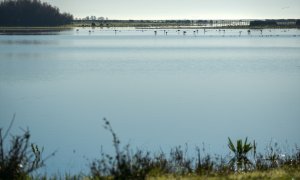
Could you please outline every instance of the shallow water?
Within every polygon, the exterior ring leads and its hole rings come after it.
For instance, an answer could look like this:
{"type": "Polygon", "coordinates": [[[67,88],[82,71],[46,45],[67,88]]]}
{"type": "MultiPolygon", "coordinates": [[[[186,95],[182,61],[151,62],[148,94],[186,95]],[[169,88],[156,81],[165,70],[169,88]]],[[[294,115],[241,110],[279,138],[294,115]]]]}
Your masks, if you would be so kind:
{"type": "Polygon", "coordinates": [[[17,113],[13,132],[22,133],[19,127],[30,128],[33,142],[45,147],[45,154],[58,150],[57,154],[47,162],[47,167],[43,169],[49,173],[64,172],[77,173],[81,170],[87,172],[88,161],[100,156],[101,144],[106,152],[112,152],[111,136],[103,127],[102,117],[106,117],[111,123],[124,144],[129,143],[134,147],[155,151],[162,149],[167,150],[171,147],[188,143],[193,151],[194,145],[200,145],[204,142],[208,153],[227,154],[228,150],[226,146],[227,137],[242,138],[247,136],[252,140],[256,139],[262,151],[271,139],[291,148],[295,143],[300,145],[300,31],[296,29],[258,30],[251,30],[250,34],[245,30],[193,30],[167,30],[168,34],[164,36],[164,30],[157,30],[157,36],[154,35],[154,30],[115,29],[81,29],[41,35],[0,35],[0,127],[8,128],[13,113],[17,113]],[[183,31],[187,32],[184,37],[183,31]]]}

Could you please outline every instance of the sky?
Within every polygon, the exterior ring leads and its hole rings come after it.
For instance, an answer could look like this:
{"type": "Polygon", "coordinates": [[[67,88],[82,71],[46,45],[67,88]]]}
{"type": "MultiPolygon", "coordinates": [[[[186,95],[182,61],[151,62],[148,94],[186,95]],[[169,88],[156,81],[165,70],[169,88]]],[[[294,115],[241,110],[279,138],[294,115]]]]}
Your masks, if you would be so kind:
{"type": "Polygon", "coordinates": [[[107,17],[110,19],[121,19],[125,20],[132,19],[138,20],[139,19],[282,19],[295,18],[300,19],[300,0],[42,0],[43,2],[47,2],[59,8],[63,12],[68,12],[72,14],[76,17],[82,18],[88,16],[107,17]]]}

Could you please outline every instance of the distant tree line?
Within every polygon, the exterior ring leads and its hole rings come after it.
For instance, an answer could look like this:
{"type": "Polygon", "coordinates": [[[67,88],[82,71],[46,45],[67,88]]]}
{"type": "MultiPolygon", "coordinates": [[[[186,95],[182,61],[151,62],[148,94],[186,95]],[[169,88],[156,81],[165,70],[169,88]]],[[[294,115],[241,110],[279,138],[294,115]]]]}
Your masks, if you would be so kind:
{"type": "Polygon", "coordinates": [[[66,13],[61,13],[57,7],[54,7],[47,3],[43,3],[39,0],[5,0],[0,3],[0,26],[56,26],[68,24],[72,23],[73,19],[73,15],[66,13]]]}
{"type": "Polygon", "coordinates": [[[255,20],[250,22],[250,26],[277,26],[277,24],[275,20],[269,20],[263,21],[259,20],[255,20]]]}
{"type": "Polygon", "coordinates": [[[298,18],[297,20],[293,19],[280,19],[276,20],[254,20],[250,22],[250,26],[256,27],[254,26],[267,26],[271,27],[280,26],[300,26],[300,21],[298,18]]]}

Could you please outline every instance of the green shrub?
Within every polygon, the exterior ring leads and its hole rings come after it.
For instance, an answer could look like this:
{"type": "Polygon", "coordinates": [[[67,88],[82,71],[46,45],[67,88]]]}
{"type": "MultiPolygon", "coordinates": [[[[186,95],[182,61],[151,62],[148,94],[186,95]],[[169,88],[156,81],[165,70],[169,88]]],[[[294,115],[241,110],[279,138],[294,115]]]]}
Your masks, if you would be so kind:
{"type": "MultiPolygon", "coordinates": [[[[19,135],[15,135],[11,137],[10,146],[5,148],[6,143],[5,141],[7,137],[15,119],[15,115],[14,115],[9,127],[6,132],[2,136],[2,128],[0,128],[0,179],[25,179],[29,177],[30,173],[45,165],[44,164],[45,159],[42,159],[42,155],[43,149],[41,149],[36,145],[30,142],[30,134],[29,130],[24,130],[23,134],[19,135]]],[[[49,155],[46,159],[50,157],[49,155]]],[[[53,153],[51,156],[55,154],[53,153]]]]}

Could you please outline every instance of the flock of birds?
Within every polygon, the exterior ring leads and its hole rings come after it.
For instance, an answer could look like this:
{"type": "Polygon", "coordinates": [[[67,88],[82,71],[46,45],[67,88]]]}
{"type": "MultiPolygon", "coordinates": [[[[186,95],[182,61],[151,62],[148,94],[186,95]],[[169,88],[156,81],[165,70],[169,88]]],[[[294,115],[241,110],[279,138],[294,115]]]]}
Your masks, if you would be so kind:
{"type": "MultiPolygon", "coordinates": [[[[279,34],[275,35],[267,34],[263,35],[263,31],[267,31],[272,32],[272,30],[271,29],[267,30],[259,29],[253,30],[247,29],[249,30],[246,30],[247,35],[251,35],[251,32],[255,32],[256,35],[269,37],[276,36],[280,36],[279,34]]],[[[188,35],[186,34],[189,33],[193,35],[193,36],[197,36],[199,33],[199,29],[195,29],[185,30],[178,29],[174,31],[179,35],[181,34],[184,36],[188,35]],[[190,32],[191,30],[192,32],[192,33],[190,32]]],[[[158,31],[164,32],[163,33],[164,36],[168,36],[168,33],[171,31],[169,30],[159,30],[155,29],[157,30],[152,30],[154,34],[154,36],[158,36],[158,31]]],[[[224,29],[216,29],[215,31],[218,31],[220,36],[225,36],[226,32],[226,30],[224,29]]],[[[237,32],[239,34],[232,34],[229,36],[237,36],[241,37],[243,33],[245,33],[246,32],[241,30],[237,32]]],[[[207,35],[205,34],[210,31],[214,31],[215,30],[213,29],[208,29],[210,30],[204,29],[202,29],[203,33],[203,35],[207,35]]],[[[112,30],[116,36],[119,32],[123,32],[120,30],[112,30]]],[[[88,30],[89,35],[90,34],[94,32],[94,29],[90,30],[88,30]]],[[[137,31],[142,31],[140,32],[149,31],[147,30],[134,30],[137,31]]],[[[288,29],[287,30],[283,30],[280,32],[285,32],[289,31],[288,29]]],[[[76,32],[79,33],[80,29],[76,29],[76,32]]],[[[291,35],[295,37],[300,35],[291,35]]],[[[227,31],[231,31],[233,30],[228,29],[227,31]]],[[[109,31],[111,31],[110,29],[109,31]]]]}

